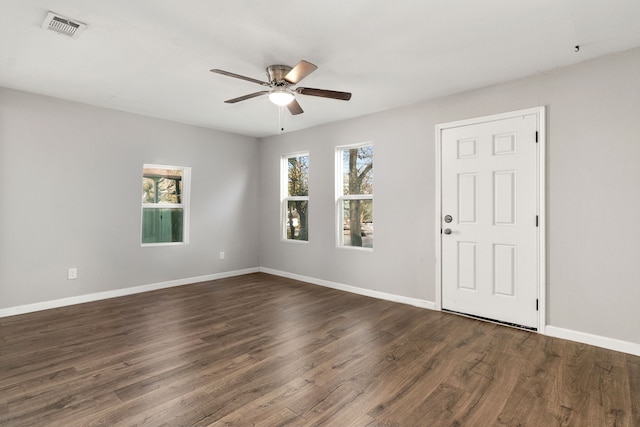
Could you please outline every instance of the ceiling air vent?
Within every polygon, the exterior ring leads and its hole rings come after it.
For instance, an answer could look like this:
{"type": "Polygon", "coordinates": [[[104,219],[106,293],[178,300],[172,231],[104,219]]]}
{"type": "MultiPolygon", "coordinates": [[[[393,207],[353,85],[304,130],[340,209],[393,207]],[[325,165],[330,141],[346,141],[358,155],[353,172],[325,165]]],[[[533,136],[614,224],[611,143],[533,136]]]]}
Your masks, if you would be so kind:
{"type": "Polygon", "coordinates": [[[67,18],[49,11],[42,25],[42,28],[46,29],[75,38],[78,38],[79,34],[86,28],[86,24],[76,21],[71,20],[67,18]]]}

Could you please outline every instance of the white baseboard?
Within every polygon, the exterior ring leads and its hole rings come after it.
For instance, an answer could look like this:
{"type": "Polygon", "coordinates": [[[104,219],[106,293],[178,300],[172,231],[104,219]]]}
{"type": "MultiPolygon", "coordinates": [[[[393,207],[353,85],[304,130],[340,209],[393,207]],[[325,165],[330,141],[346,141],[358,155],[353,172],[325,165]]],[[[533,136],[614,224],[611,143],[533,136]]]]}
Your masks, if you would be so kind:
{"type": "Polygon", "coordinates": [[[218,273],[151,284],[83,295],[59,299],[0,309],[0,318],[55,308],[123,296],[190,284],[220,279],[259,272],[258,268],[247,269],[218,273]]]}
{"type": "Polygon", "coordinates": [[[615,339],[586,333],[547,325],[545,329],[545,335],[569,340],[621,352],[640,356],[640,344],[615,339]]]}
{"type": "Polygon", "coordinates": [[[279,276],[314,284],[339,290],[389,301],[401,303],[423,308],[434,310],[436,307],[434,302],[387,293],[357,287],[329,281],[296,274],[272,269],[260,266],[259,271],[265,273],[279,276]]]}

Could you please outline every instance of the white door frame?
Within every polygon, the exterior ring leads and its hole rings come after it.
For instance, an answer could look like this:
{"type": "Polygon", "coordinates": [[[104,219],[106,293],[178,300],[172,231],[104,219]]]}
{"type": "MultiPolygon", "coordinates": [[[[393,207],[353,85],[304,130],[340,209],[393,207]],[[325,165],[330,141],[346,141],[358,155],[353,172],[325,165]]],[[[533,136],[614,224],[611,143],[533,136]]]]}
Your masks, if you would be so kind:
{"type": "Polygon", "coordinates": [[[442,196],[442,176],[441,150],[442,138],[442,132],[447,129],[534,114],[537,116],[538,133],[537,156],[537,207],[538,222],[537,239],[538,249],[537,253],[538,273],[537,281],[538,293],[538,333],[544,333],[546,325],[546,202],[546,170],[545,166],[546,154],[546,108],[542,106],[533,108],[509,112],[440,124],[436,125],[436,156],[436,168],[435,233],[436,255],[435,302],[436,310],[442,311],[442,196]]]}

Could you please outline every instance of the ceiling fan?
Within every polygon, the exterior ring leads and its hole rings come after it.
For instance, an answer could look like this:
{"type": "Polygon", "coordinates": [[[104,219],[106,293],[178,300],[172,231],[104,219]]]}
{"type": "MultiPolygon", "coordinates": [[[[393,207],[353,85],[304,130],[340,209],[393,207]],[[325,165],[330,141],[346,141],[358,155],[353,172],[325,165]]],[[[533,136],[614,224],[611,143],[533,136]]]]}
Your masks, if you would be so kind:
{"type": "Polygon", "coordinates": [[[300,114],[304,112],[300,105],[295,98],[295,94],[329,98],[348,101],[351,97],[351,93],[304,87],[292,88],[296,85],[303,79],[317,69],[317,66],[305,60],[302,60],[293,67],[282,65],[271,65],[266,68],[268,82],[263,81],[218,69],[210,69],[211,72],[252,82],[268,88],[268,89],[224,101],[227,103],[235,103],[263,95],[268,95],[270,101],[279,106],[286,106],[292,115],[300,114]]]}

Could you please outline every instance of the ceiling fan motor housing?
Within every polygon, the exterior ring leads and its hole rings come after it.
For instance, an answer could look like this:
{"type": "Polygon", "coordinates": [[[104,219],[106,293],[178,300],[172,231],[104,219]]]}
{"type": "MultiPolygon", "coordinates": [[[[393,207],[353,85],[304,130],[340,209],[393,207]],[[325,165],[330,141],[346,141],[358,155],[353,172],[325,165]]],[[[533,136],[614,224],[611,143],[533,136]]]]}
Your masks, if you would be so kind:
{"type": "Polygon", "coordinates": [[[281,86],[288,84],[289,83],[285,80],[285,76],[291,71],[292,67],[285,65],[271,65],[266,68],[267,73],[270,83],[274,85],[281,86]]]}

